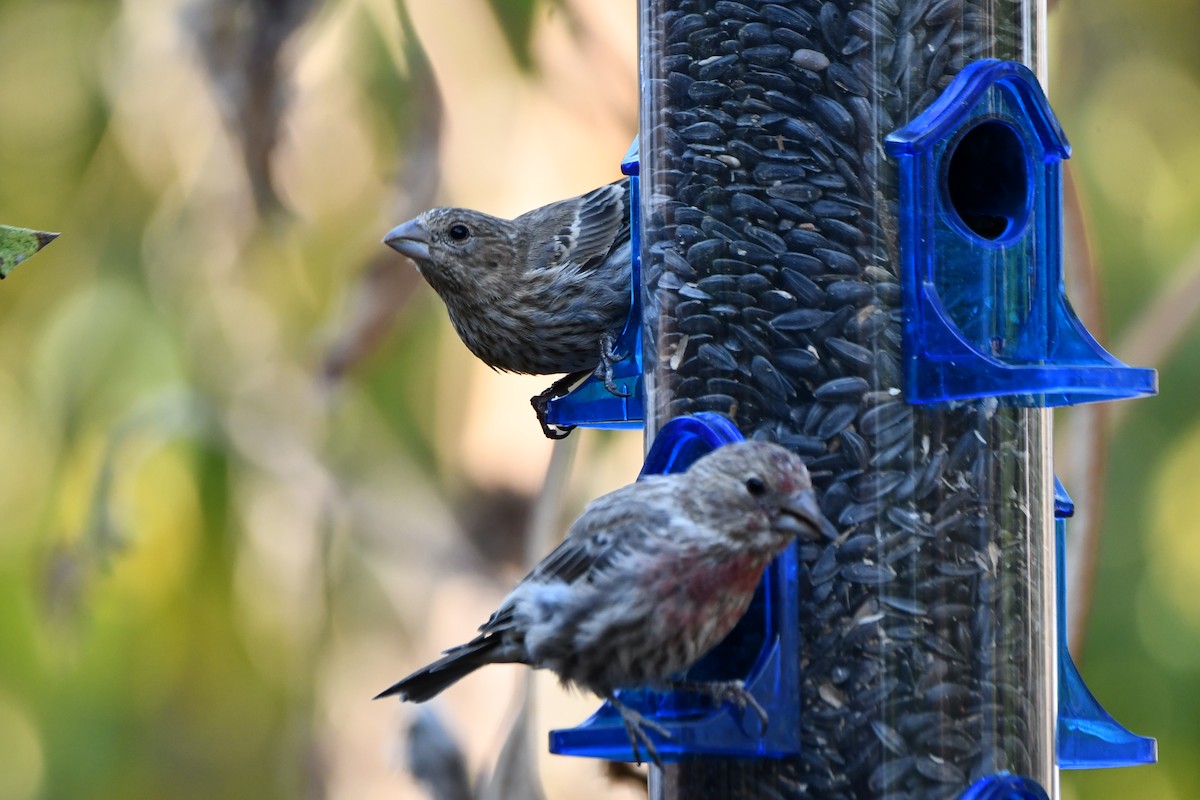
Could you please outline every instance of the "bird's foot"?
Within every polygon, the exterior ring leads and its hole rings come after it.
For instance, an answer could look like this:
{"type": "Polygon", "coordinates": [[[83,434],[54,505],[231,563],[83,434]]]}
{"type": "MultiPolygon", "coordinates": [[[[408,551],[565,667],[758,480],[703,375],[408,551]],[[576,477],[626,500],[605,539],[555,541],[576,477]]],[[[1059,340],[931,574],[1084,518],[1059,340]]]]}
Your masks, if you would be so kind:
{"type": "Polygon", "coordinates": [[[615,338],[607,332],[600,335],[600,362],[595,371],[595,376],[603,382],[606,389],[612,394],[619,397],[629,397],[633,393],[623,390],[615,384],[613,373],[613,364],[624,360],[629,357],[628,353],[618,355],[615,351],[615,338]]]}
{"type": "Polygon", "coordinates": [[[747,708],[752,709],[759,718],[761,725],[760,737],[766,733],[768,724],[768,714],[752,693],[746,689],[743,680],[730,680],[728,681],[696,682],[673,682],[669,688],[678,691],[690,691],[708,696],[716,703],[728,702],[734,705],[744,718],[747,708]]]}
{"type": "Polygon", "coordinates": [[[547,407],[550,400],[565,396],[574,384],[589,373],[585,371],[569,374],[557,380],[543,392],[531,398],[531,404],[534,409],[543,433],[548,438],[554,440],[565,438],[577,426],[571,425],[561,425],[550,423],[546,420],[547,407]]]}
{"type": "Polygon", "coordinates": [[[634,760],[639,765],[643,764],[639,750],[639,744],[644,748],[651,761],[658,767],[662,768],[662,762],[655,745],[648,733],[647,728],[665,738],[671,738],[670,732],[664,727],[655,721],[647,718],[637,711],[625,705],[613,696],[609,695],[605,698],[617,711],[621,717],[631,744],[634,760]]]}

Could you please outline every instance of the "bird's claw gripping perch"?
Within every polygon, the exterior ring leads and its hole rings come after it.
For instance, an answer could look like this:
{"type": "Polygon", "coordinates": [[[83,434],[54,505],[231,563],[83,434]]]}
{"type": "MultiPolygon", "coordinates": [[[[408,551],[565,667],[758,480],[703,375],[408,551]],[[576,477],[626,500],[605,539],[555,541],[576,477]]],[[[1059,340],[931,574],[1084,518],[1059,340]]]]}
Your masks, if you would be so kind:
{"type": "Polygon", "coordinates": [[[672,682],[671,689],[678,691],[688,691],[706,695],[718,704],[728,702],[735,706],[743,717],[747,708],[754,711],[761,723],[760,737],[766,734],[769,721],[767,712],[750,691],[746,689],[743,680],[730,680],[728,681],[698,682],[672,682]]]}
{"type": "Polygon", "coordinates": [[[555,440],[566,438],[577,426],[571,425],[561,425],[549,423],[546,418],[547,408],[549,401],[566,395],[575,383],[590,373],[586,371],[569,374],[557,380],[543,392],[531,398],[531,404],[535,412],[543,433],[548,439],[555,440]]]}
{"type": "Polygon", "coordinates": [[[622,397],[630,397],[632,392],[622,390],[614,381],[613,364],[628,359],[629,353],[617,354],[615,350],[615,338],[607,332],[600,335],[600,361],[594,373],[597,378],[601,380],[608,391],[615,396],[622,397]]]}
{"type": "MultiPolygon", "coordinates": [[[[670,682],[667,687],[673,691],[684,691],[705,695],[718,705],[728,702],[734,706],[743,719],[748,708],[759,718],[761,726],[760,737],[766,734],[769,720],[767,712],[741,680],[695,682],[679,681],[670,682]]],[[[628,707],[612,696],[607,696],[607,700],[619,714],[626,729],[633,752],[634,762],[642,764],[639,748],[639,743],[654,764],[661,768],[662,763],[654,742],[646,731],[650,730],[665,738],[671,738],[670,732],[657,722],[628,707]]]]}
{"type": "Polygon", "coordinates": [[[671,734],[666,728],[629,707],[610,695],[606,699],[620,715],[631,744],[634,760],[639,765],[643,764],[638,747],[640,743],[653,763],[661,768],[662,762],[655,745],[646,730],[647,728],[665,738],[671,738],[671,734]]]}
{"type": "Polygon", "coordinates": [[[576,426],[551,423],[546,419],[547,410],[549,401],[565,396],[581,380],[591,375],[602,381],[607,391],[617,397],[630,397],[632,392],[622,390],[614,381],[613,364],[625,360],[629,354],[616,354],[615,349],[615,341],[611,334],[605,333],[600,336],[600,362],[594,371],[581,371],[568,374],[557,380],[543,392],[531,398],[531,404],[534,409],[543,433],[547,438],[554,440],[565,438],[576,426]]]}

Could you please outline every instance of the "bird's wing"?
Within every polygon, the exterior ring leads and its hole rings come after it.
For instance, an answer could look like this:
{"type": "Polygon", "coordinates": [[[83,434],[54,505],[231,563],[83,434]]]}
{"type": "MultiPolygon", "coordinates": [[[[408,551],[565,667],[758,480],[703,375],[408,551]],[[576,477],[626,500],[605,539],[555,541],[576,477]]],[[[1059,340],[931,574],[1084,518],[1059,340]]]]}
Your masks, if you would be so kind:
{"type": "Polygon", "coordinates": [[[609,495],[590,505],[586,511],[572,526],[563,542],[532,570],[528,580],[570,583],[588,579],[590,574],[604,570],[620,557],[639,545],[663,536],[670,524],[670,516],[667,510],[639,502],[636,506],[630,502],[632,498],[609,495]]]}
{"type": "Polygon", "coordinates": [[[578,197],[551,204],[527,213],[516,221],[526,224],[531,233],[530,241],[544,243],[540,247],[535,246],[531,255],[537,267],[546,268],[568,263],[574,264],[578,269],[587,270],[598,266],[614,248],[629,238],[629,181],[626,179],[598,188],[578,197]]]}
{"type": "MultiPolygon", "coordinates": [[[[664,504],[653,502],[657,496],[677,490],[664,476],[652,476],[602,497],[591,503],[584,512],[572,525],[562,543],[533,568],[521,583],[555,583],[570,584],[580,581],[588,581],[627,554],[653,540],[668,536],[672,521],[672,514],[664,504]],[[646,484],[662,483],[661,489],[646,484]]],[[[507,628],[512,619],[513,607],[506,602],[480,629],[484,635],[507,628]]]]}

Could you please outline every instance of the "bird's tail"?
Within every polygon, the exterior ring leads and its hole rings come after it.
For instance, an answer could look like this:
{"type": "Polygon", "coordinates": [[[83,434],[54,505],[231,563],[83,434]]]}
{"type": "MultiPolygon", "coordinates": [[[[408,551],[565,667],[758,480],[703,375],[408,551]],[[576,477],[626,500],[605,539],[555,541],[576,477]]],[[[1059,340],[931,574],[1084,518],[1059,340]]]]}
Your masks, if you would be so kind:
{"type": "Polygon", "coordinates": [[[511,659],[498,657],[497,651],[502,641],[498,634],[479,637],[467,643],[448,650],[443,657],[411,674],[377,695],[374,699],[397,695],[401,700],[419,703],[429,700],[470,673],[487,664],[505,662],[511,659]]]}

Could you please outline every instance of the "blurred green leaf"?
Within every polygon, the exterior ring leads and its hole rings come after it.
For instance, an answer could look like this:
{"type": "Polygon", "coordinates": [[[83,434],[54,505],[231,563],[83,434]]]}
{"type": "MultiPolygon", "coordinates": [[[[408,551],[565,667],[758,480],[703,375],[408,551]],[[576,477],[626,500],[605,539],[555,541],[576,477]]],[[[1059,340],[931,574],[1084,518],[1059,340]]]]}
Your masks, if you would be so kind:
{"type": "Polygon", "coordinates": [[[0,279],[4,278],[18,265],[29,258],[58,237],[58,233],[41,232],[23,228],[0,225],[0,279]]]}
{"type": "Polygon", "coordinates": [[[535,21],[538,14],[544,7],[561,5],[561,0],[488,0],[488,4],[499,23],[507,44],[518,66],[526,72],[536,72],[537,65],[533,55],[531,44],[535,21]]]}
{"type": "Polygon", "coordinates": [[[405,156],[407,161],[424,163],[436,168],[436,151],[443,118],[442,100],[433,66],[412,22],[405,3],[401,0],[394,5],[403,36],[401,60],[398,64],[380,29],[364,8],[357,17],[354,54],[357,71],[361,77],[364,95],[372,100],[365,111],[371,120],[379,154],[386,159],[395,158],[397,154],[405,156]]]}

